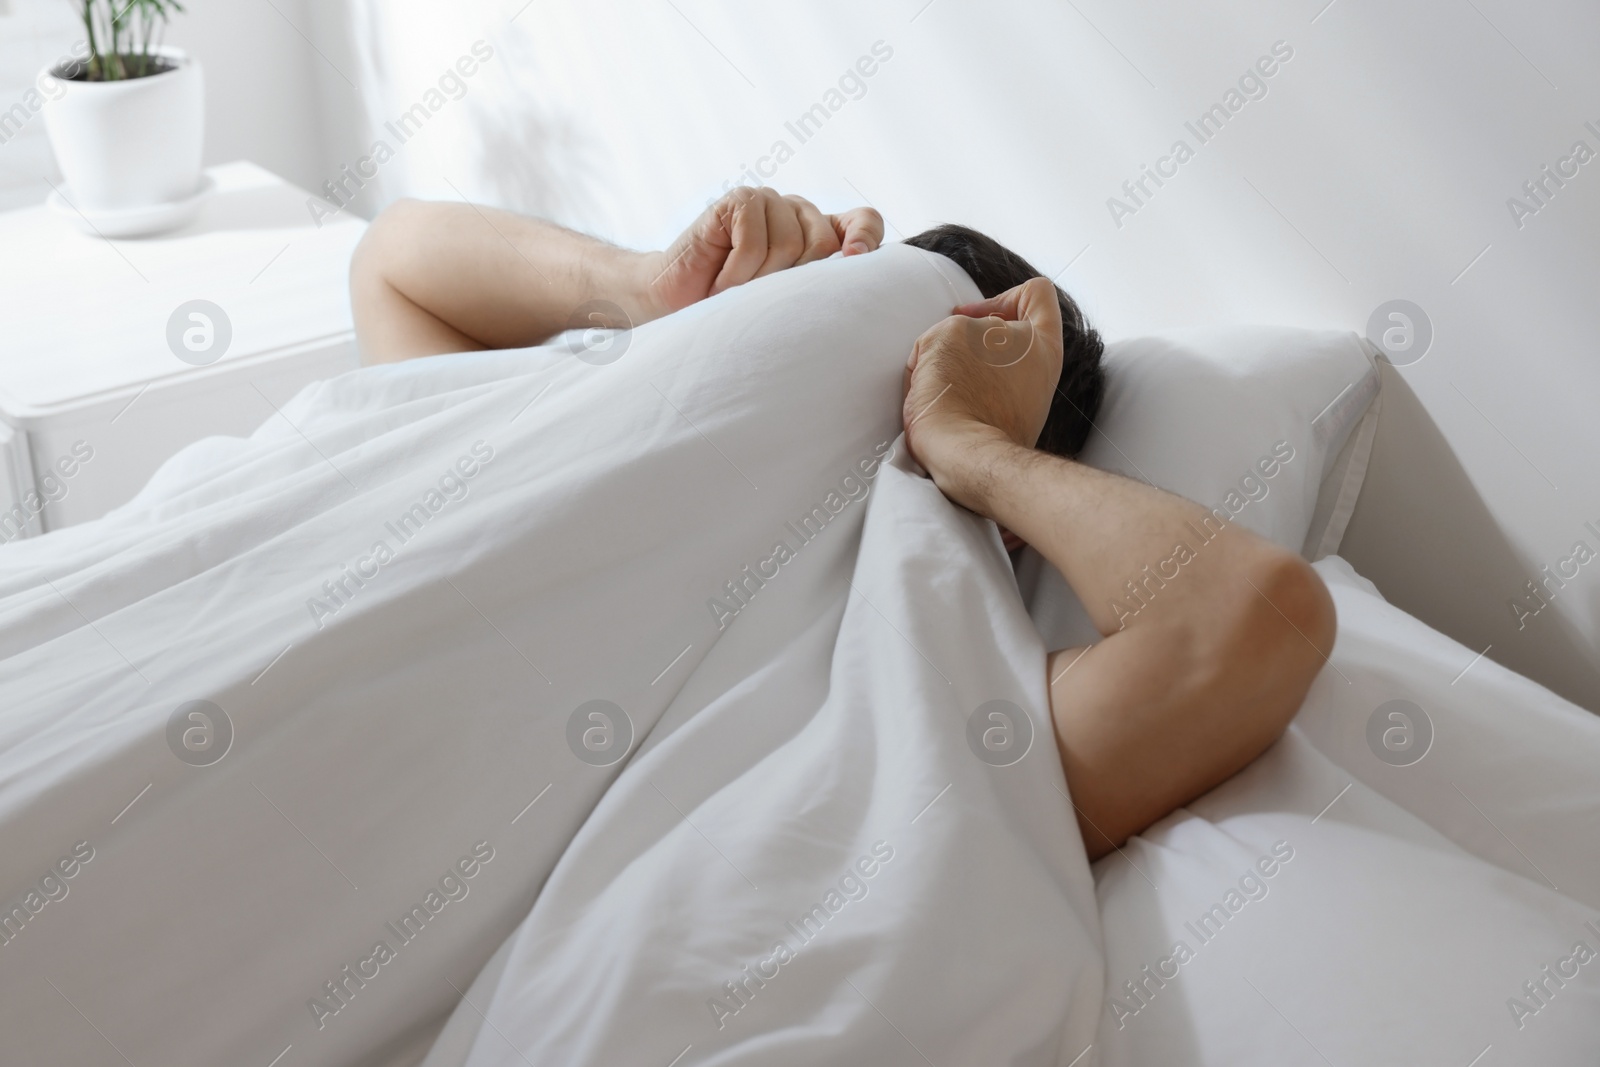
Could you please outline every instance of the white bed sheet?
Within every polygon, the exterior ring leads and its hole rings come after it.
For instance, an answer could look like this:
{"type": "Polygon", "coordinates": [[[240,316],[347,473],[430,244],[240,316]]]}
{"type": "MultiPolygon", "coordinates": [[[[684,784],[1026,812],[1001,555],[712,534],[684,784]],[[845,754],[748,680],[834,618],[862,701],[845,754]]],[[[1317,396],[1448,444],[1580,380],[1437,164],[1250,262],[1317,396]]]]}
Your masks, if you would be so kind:
{"type": "Polygon", "coordinates": [[[10,547],[0,563],[0,904],[21,900],[82,841],[92,852],[0,949],[0,1033],[21,1062],[95,1062],[113,1049],[137,1063],[367,1063],[410,1044],[456,1009],[433,1062],[739,1062],[1136,1063],[1453,1062],[1566,1064],[1597,1045],[1596,964],[1588,964],[1517,1030],[1504,1001],[1565,955],[1600,908],[1595,838],[1600,740],[1594,718],[1484,660],[1461,648],[1393,610],[1328,559],[1343,621],[1339,646],[1287,740],[1245,773],[1099,865],[1091,881],[1048,739],[1041,641],[1014,594],[994,528],[950,506],[898,458],[722,630],[707,601],[768,552],[782,530],[896,436],[902,358],[915,336],[973,290],[945,261],[905,248],[776,275],[634,333],[625,359],[597,367],[556,349],[459,357],[341,379],[303,396],[248,442],[213,441],[192,451],[109,519],[10,547]],[[1113,1006],[1179,930],[1277,845],[1270,886],[1130,1019],[1113,1006]],[[642,744],[625,770],[581,763],[566,745],[571,712],[596,697],[623,705],[642,744]],[[1377,762],[1363,738],[1371,709],[1396,697],[1425,705],[1437,726],[1433,751],[1405,769],[1377,762]],[[422,531],[320,620],[307,604],[432,491],[441,494],[422,531]],[[172,712],[199,698],[228,711],[233,747],[210,767],[183,763],[167,742],[172,712]],[[992,698],[1012,700],[1036,739],[1013,766],[984,764],[967,742],[971,711],[992,698]],[[822,932],[744,1005],[728,989],[815,902],[831,910],[822,932]],[[824,894],[865,858],[868,893],[833,910],[824,894]],[[441,901],[411,939],[390,927],[435,888],[441,901]],[[397,943],[364,982],[358,978],[378,939],[397,943]]]}

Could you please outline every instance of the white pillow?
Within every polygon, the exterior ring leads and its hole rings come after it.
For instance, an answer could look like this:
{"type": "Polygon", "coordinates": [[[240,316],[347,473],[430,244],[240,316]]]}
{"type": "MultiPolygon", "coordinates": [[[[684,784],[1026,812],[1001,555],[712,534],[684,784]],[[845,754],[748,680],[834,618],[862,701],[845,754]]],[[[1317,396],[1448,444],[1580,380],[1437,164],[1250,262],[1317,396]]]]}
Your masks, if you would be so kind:
{"type": "MultiPolygon", "coordinates": [[[[1089,465],[1144,481],[1196,501],[1214,512],[1312,560],[1336,551],[1363,481],[1375,426],[1380,376],[1370,349],[1355,333],[1266,326],[1232,326],[1170,333],[1112,343],[1104,355],[1108,389],[1081,459],[1089,465]]],[[[1030,548],[1019,562],[1018,577],[1033,616],[1050,648],[1092,643],[1100,636],[1060,574],[1030,548]]]]}

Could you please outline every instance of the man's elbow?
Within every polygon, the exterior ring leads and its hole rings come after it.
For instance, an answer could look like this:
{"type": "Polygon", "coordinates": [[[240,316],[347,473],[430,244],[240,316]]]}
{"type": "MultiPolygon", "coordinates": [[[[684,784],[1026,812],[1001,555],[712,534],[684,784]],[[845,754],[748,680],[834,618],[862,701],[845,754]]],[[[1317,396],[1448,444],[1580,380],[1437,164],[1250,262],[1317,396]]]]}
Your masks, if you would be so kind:
{"type": "Polygon", "coordinates": [[[407,255],[413,255],[419,244],[420,229],[425,223],[430,205],[417,200],[401,199],[388,206],[371,222],[353,251],[349,269],[349,288],[353,319],[363,363],[380,362],[390,357],[375,355],[374,348],[382,346],[382,327],[397,307],[409,303],[397,281],[408,270],[407,255]]]}
{"type": "Polygon", "coordinates": [[[1337,629],[1335,607],[1328,589],[1314,568],[1297,555],[1282,553],[1262,563],[1250,579],[1258,595],[1258,624],[1285,646],[1305,649],[1305,658],[1319,668],[1331,653],[1337,629]]]}
{"type": "Polygon", "coordinates": [[[1235,654],[1244,658],[1264,716],[1280,733],[1298,711],[1304,697],[1332,653],[1337,631],[1337,620],[1333,599],[1319,574],[1298,555],[1276,553],[1257,564],[1246,577],[1252,589],[1235,654]]]}
{"type": "Polygon", "coordinates": [[[1225,708],[1242,750],[1252,758],[1278,738],[1294,717],[1332,651],[1337,628],[1334,603],[1319,575],[1305,560],[1286,552],[1274,551],[1251,562],[1239,575],[1242,589],[1228,618],[1212,621],[1208,639],[1198,643],[1207,648],[1201,684],[1214,707],[1225,708]]]}
{"type": "Polygon", "coordinates": [[[351,259],[351,276],[352,288],[386,282],[396,263],[397,258],[415,243],[416,234],[427,213],[428,206],[425,202],[403,198],[387,206],[370,223],[357,244],[351,259]]]}

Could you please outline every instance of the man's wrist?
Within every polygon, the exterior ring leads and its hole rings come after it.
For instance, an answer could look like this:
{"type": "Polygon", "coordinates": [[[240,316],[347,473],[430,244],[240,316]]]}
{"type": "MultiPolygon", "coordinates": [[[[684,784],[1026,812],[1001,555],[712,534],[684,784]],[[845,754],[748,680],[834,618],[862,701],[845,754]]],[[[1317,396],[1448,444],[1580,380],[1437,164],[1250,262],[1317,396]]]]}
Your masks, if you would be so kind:
{"type": "Polygon", "coordinates": [[[634,327],[668,314],[672,309],[665,306],[657,292],[655,283],[659,280],[667,264],[665,252],[637,252],[627,251],[622,253],[624,260],[619,266],[621,277],[620,287],[626,298],[617,300],[631,318],[634,327]]]}
{"type": "Polygon", "coordinates": [[[996,518],[994,511],[996,492],[1007,470],[1033,451],[1015,443],[1001,429],[976,421],[964,421],[956,425],[931,427],[916,446],[919,459],[940,490],[953,501],[987,518],[996,518]]]}
{"type": "MultiPolygon", "coordinates": [[[[636,252],[596,241],[585,241],[571,275],[572,295],[579,303],[598,302],[611,304],[621,311],[621,320],[607,324],[619,328],[632,328],[661,317],[668,310],[660,307],[653,294],[651,284],[661,271],[657,261],[662,254],[636,252]]],[[[618,318],[613,311],[606,318],[618,318]]]]}

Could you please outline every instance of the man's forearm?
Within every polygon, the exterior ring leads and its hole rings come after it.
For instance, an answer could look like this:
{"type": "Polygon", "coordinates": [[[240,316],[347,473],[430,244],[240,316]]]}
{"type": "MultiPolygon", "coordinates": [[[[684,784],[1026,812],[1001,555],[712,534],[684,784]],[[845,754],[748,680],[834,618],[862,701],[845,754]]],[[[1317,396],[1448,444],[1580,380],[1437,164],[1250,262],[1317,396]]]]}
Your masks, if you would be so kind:
{"type": "Polygon", "coordinates": [[[1154,487],[1016,444],[997,432],[974,430],[959,447],[947,448],[946,473],[935,477],[947,494],[973,510],[990,517],[1032,545],[1063,573],[1102,633],[1107,634],[1157,618],[1196,621],[1225,618],[1230,609],[1259,596],[1273,569],[1301,564],[1298,558],[1252,533],[1220,521],[1200,505],[1154,487]]]}
{"type": "Polygon", "coordinates": [[[391,361],[440,352],[537,345],[569,327],[574,310],[587,301],[602,300],[618,306],[627,320],[596,325],[637,325],[660,314],[646,298],[654,267],[651,256],[621,249],[534,218],[468,204],[403,201],[382,214],[359,246],[351,270],[352,307],[366,362],[391,361]]]}

